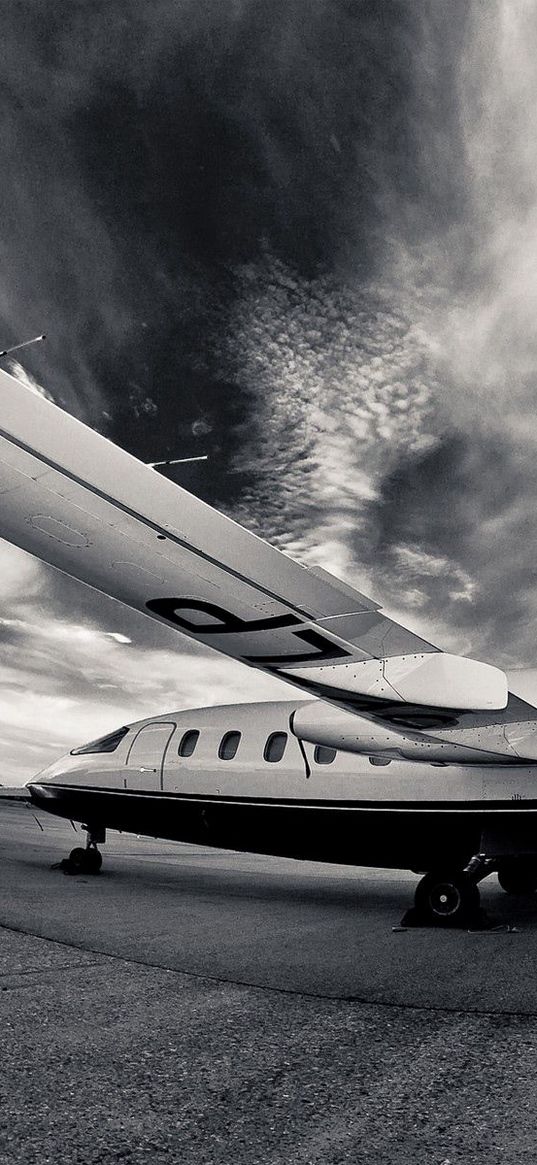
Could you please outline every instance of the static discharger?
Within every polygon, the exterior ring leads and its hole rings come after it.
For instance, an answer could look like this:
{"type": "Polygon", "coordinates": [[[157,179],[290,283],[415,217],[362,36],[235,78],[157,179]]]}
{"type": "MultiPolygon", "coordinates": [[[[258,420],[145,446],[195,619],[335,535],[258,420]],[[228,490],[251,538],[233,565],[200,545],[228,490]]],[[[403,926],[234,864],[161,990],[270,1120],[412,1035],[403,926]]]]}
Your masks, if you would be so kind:
{"type": "Polygon", "coordinates": [[[150,462],[147,463],[148,466],[155,469],[161,467],[165,467],[178,464],[182,464],[194,462],[204,461],[208,460],[208,455],[200,455],[184,458],[150,462]]]}
{"type": "Polygon", "coordinates": [[[12,353],[20,350],[34,344],[45,340],[47,335],[43,334],[21,343],[0,352],[0,358],[6,357],[12,353]]]}

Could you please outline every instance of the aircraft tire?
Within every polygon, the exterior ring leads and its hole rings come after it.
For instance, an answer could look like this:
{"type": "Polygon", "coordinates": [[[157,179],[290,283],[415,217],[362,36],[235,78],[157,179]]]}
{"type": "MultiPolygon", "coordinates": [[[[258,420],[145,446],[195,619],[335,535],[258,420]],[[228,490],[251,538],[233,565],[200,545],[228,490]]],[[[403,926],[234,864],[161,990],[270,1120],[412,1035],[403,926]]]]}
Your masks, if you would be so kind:
{"type": "Polygon", "coordinates": [[[416,888],[415,899],[416,911],[426,924],[445,927],[456,926],[466,923],[475,918],[479,909],[480,897],[477,885],[462,871],[440,870],[426,874],[416,888]]]}
{"type": "Polygon", "coordinates": [[[537,861],[519,858],[506,859],[499,864],[497,874],[500,887],[508,894],[514,896],[531,895],[537,891],[537,861]]]}
{"type": "Polygon", "coordinates": [[[88,849],[81,847],[76,847],[70,852],[68,861],[72,872],[81,873],[88,873],[95,874],[99,872],[102,865],[102,854],[95,848],[88,849]]]}
{"type": "Polygon", "coordinates": [[[70,852],[68,860],[72,868],[82,872],[86,867],[86,850],[82,847],[76,847],[70,852]]]}

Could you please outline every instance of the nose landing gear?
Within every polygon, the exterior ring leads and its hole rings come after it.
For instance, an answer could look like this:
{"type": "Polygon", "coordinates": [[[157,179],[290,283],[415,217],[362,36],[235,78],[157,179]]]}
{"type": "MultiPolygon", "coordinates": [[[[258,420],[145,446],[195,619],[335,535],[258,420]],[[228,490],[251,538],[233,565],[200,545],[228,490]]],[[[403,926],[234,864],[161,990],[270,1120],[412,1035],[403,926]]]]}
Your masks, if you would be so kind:
{"type": "Polygon", "coordinates": [[[75,847],[70,853],[68,857],[52,867],[54,869],[61,869],[65,874],[70,875],[84,874],[89,875],[98,875],[101,869],[103,859],[97,843],[103,844],[106,840],[106,832],[105,827],[97,826],[83,826],[87,833],[86,847],[75,847]]]}
{"type": "Polygon", "coordinates": [[[91,874],[99,874],[102,864],[102,855],[96,846],[87,846],[86,848],[76,847],[70,852],[68,859],[63,860],[68,862],[70,868],[64,872],[74,874],[80,873],[91,874]]]}

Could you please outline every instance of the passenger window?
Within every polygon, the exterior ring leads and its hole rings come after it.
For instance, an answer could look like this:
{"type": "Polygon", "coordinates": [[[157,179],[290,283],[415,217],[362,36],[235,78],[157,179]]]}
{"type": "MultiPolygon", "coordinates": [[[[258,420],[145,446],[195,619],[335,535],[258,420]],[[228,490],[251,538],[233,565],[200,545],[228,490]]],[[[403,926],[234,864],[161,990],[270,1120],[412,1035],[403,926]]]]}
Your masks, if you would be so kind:
{"type": "Polygon", "coordinates": [[[106,736],[71,750],[70,755],[76,756],[81,755],[99,753],[110,753],[116,750],[118,746],[129,730],[127,726],[121,728],[115,732],[106,736]]]}
{"type": "Polygon", "coordinates": [[[218,751],[218,758],[225,760],[230,760],[234,758],[238,749],[241,737],[241,733],[236,731],[226,732],[221,741],[218,751]]]}
{"type": "Polygon", "coordinates": [[[370,756],[369,759],[370,764],[374,766],[386,766],[391,763],[391,759],[378,756],[370,756]]]}
{"type": "Polygon", "coordinates": [[[188,730],[183,735],[179,744],[178,751],[178,755],[185,758],[191,756],[194,752],[199,739],[200,734],[199,730],[188,730]]]}
{"type": "Polygon", "coordinates": [[[267,739],[264,750],[264,760],[273,763],[277,763],[283,758],[288,738],[287,733],[281,732],[274,732],[267,739]]]}
{"type": "Polygon", "coordinates": [[[327,765],[333,763],[337,754],[336,749],[326,746],[316,745],[314,752],[314,763],[321,765],[327,765]]]}

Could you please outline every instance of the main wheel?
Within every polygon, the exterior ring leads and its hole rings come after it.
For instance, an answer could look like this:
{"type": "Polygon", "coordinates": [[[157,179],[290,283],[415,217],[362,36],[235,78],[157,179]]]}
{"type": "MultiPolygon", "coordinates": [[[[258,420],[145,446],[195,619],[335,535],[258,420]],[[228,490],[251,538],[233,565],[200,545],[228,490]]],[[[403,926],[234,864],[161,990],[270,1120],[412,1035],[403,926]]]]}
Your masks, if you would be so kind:
{"type": "Polygon", "coordinates": [[[478,887],[461,871],[439,871],[426,874],[419,883],[415,895],[415,903],[416,909],[426,922],[439,926],[456,926],[469,921],[476,913],[479,907],[480,897],[478,887]]]}
{"type": "Polygon", "coordinates": [[[498,868],[498,880],[502,889],[509,895],[531,895],[537,890],[537,863],[534,859],[517,858],[503,859],[498,868]]]}

